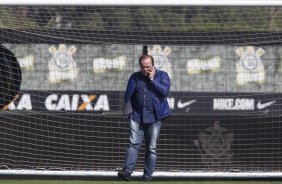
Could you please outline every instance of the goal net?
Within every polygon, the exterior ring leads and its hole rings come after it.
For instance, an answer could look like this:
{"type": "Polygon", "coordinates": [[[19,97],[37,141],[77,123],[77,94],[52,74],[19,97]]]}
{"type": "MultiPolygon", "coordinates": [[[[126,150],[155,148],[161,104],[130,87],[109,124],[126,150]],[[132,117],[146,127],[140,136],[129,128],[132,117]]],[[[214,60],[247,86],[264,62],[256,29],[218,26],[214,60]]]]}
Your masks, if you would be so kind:
{"type": "MultiPolygon", "coordinates": [[[[62,6],[0,5],[0,38],[1,80],[0,143],[1,167],[0,174],[30,174],[100,176],[116,176],[116,171],[122,167],[128,142],[128,123],[126,117],[122,116],[123,96],[130,73],[140,70],[137,59],[144,53],[154,56],[156,67],[167,72],[171,79],[171,91],[168,99],[173,115],[163,123],[158,144],[158,158],[155,176],[188,177],[281,177],[282,135],[281,117],[282,109],[282,9],[278,6],[140,6],[62,6]]],[[[143,144],[134,175],[139,175],[143,169],[144,146],[143,144]]]]}

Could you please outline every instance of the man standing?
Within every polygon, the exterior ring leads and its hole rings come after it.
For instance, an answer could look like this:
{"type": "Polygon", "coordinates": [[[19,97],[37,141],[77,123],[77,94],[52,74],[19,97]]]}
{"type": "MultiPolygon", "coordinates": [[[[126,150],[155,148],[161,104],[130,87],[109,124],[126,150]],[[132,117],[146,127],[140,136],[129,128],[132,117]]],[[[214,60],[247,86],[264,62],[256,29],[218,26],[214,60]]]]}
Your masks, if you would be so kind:
{"type": "Polygon", "coordinates": [[[170,90],[170,78],[166,72],[159,70],[154,67],[154,60],[152,56],[148,55],[142,55],[139,60],[139,64],[141,71],[133,73],[130,77],[128,83],[124,98],[124,114],[128,116],[130,127],[130,144],[127,150],[125,162],[123,169],[118,172],[118,177],[129,182],[130,177],[134,170],[137,160],[139,149],[141,146],[143,138],[145,138],[146,153],[145,154],[144,166],[143,181],[151,181],[153,172],[155,168],[157,156],[156,147],[160,131],[161,125],[165,118],[171,115],[167,100],[170,90]]]}

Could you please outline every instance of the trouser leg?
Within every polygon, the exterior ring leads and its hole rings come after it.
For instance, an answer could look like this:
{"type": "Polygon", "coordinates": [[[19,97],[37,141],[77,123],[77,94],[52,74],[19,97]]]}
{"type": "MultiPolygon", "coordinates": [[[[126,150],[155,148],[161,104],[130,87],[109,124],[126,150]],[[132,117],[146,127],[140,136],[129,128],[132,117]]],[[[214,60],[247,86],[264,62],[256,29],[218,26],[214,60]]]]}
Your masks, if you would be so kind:
{"type": "Polygon", "coordinates": [[[132,174],[135,168],[140,147],[141,147],[142,142],[144,135],[144,131],[143,126],[139,123],[136,122],[131,119],[130,120],[130,144],[127,150],[125,162],[124,169],[131,174],[132,174]]]}
{"type": "Polygon", "coordinates": [[[157,152],[156,150],[157,142],[159,135],[162,121],[158,121],[158,122],[150,124],[149,124],[144,128],[145,130],[145,135],[146,151],[145,155],[144,172],[143,177],[152,177],[153,171],[154,173],[157,157],[157,152]]]}

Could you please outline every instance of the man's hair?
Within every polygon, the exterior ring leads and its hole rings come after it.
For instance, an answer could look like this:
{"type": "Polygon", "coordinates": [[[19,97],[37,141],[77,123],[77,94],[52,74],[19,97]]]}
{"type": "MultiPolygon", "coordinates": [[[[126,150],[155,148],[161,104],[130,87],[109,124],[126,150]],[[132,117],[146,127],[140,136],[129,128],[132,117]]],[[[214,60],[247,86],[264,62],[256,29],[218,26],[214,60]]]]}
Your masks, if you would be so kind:
{"type": "Polygon", "coordinates": [[[141,61],[145,59],[150,58],[152,62],[153,67],[154,65],[154,58],[150,55],[145,54],[145,55],[140,56],[139,61],[139,66],[141,63],[141,61]]]}

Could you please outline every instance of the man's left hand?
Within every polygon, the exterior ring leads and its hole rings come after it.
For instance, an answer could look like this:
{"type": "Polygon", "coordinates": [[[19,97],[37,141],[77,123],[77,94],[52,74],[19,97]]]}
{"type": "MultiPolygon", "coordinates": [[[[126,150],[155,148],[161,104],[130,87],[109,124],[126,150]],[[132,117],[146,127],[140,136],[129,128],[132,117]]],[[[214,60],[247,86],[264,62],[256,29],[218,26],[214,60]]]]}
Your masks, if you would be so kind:
{"type": "Polygon", "coordinates": [[[152,66],[149,71],[149,76],[150,80],[153,80],[155,75],[156,70],[155,67],[152,66]]]}

